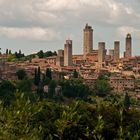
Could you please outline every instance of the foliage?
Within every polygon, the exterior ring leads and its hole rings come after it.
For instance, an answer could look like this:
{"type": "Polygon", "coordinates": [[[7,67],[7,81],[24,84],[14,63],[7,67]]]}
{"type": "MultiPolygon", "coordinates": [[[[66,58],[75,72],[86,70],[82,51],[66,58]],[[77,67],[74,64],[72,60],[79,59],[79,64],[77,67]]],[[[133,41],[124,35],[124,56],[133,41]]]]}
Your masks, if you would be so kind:
{"type": "Polygon", "coordinates": [[[53,51],[48,51],[44,53],[44,57],[56,56],[57,55],[56,51],[52,52],[53,51]]]}
{"type": "Polygon", "coordinates": [[[52,78],[52,75],[51,70],[52,69],[48,68],[46,70],[46,75],[45,75],[47,79],[48,77],[51,81],[52,78]]]}
{"type": "Polygon", "coordinates": [[[52,56],[56,56],[57,54],[54,50],[54,52],[51,51],[43,52],[43,50],[40,50],[37,54],[37,55],[39,58],[43,58],[52,56]]]}
{"type": "Polygon", "coordinates": [[[78,78],[78,73],[75,69],[73,73],[73,78],[78,78]]]}
{"type": "Polygon", "coordinates": [[[95,86],[94,91],[97,96],[104,97],[110,94],[112,89],[107,80],[103,79],[99,80],[101,79],[98,79],[95,84],[95,86]]]}
{"type": "Polygon", "coordinates": [[[83,81],[79,79],[73,79],[69,80],[65,80],[61,82],[62,89],[62,93],[64,96],[70,98],[68,97],[77,98],[75,97],[86,98],[90,93],[90,91],[88,87],[84,84],[83,85],[83,81]]]}
{"type": "Polygon", "coordinates": [[[107,72],[103,72],[99,74],[98,80],[107,80],[109,76],[110,78],[111,74],[112,73],[107,72]]]}
{"type": "Polygon", "coordinates": [[[11,54],[11,50],[6,49],[6,55],[10,55],[11,54]]]}
{"type": "Polygon", "coordinates": [[[11,62],[17,61],[16,60],[16,56],[14,54],[10,54],[10,56],[9,54],[7,60],[11,62]]]}
{"type": "Polygon", "coordinates": [[[22,58],[23,56],[24,58],[24,55],[21,51],[20,49],[19,52],[15,52],[15,57],[18,59],[22,58]]]}
{"type": "Polygon", "coordinates": [[[139,139],[140,129],[140,113],[135,110],[129,110],[125,112],[122,107],[118,107],[117,105],[112,104],[109,102],[99,102],[95,104],[88,103],[83,101],[76,101],[76,100],[71,103],[63,104],[59,104],[53,101],[43,100],[36,100],[35,102],[31,102],[29,98],[26,98],[25,94],[21,93],[16,93],[16,100],[12,104],[12,105],[8,107],[4,107],[2,103],[0,105],[0,139],[27,139],[25,140],[31,139],[35,140],[50,139],[63,140],[61,139],[70,140],[75,140],[79,139],[90,140],[103,140],[122,139],[126,139],[130,140],[134,138],[137,140],[139,139]]]}
{"type": "Polygon", "coordinates": [[[8,55],[8,49],[6,49],[6,55],[8,55]]]}
{"type": "Polygon", "coordinates": [[[15,93],[15,86],[9,81],[2,81],[0,84],[0,100],[2,100],[4,104],[5,106],[6,104],[6,106],[11,104],[11,103],[15,98],[14,91],[15,93]]]}
{"type": "Polygon", "coordinates": [[[49,84],[51,80],[47,77],[46,76],[43,80],[43,85],[49,85],[49,84]]]}
{"type": "Polygon", "coordinates": [[[18,78],[18,80],[24,80],[22,79],[26,78],[27,75],[24,69],[21,69],[17,71],[16,74],[18,78]]]}
{"type": "Polygon", "coordinates": [[[49,97],[53,97],[55,93],[56,83],[56,81],[52,80],[49,84],[49,97]]]}
{"type": "MultiPolygon", "coordinates": [[[[137,102],[137,107],[132,106],[132,99],[130,97],[130,102],[131,108],[127,109],[124,105],[124,97],[110,93],[105,97],[92,95],[88,87],[86,87],[81,79],[74,79],[61,81],[60,84],[62,88],[62,94],[64,95],[59,98],[56,98],[55,93],[55,88],[57,85],[56,81],[53,80],[49,81],[49,91],[48,96],[44,96],[42,89],[42,82],[39,83],[37,90],[37,94],[32,92],[33,81],[28,79],[24,79],[15,82],[14,84],[8,81],[2,81],[0,85],[0,100],[1,98],[0,107],[0,139],[5,140],[9,139],[13,140],[20,139],[31,140],[29,139],[38,140],[76,140],[80,139],[87,140],[112,140],[114,139],[119,140],[123,139],[132,140],[139,140],[140,136],[140,116],[139,105],[137,102]],[[62,97],[64,100],[57,100],[62,97]]],[[[100,79],[99,81],[104,81],[104,79],[100,79]]],[[[134,99],[133,102],[134,105],[134,99]]]]}
{"type": "Polygon", "coordinates": [[[21,92],[25,92],[23,93],[29,92],[27,93],[32,92],[32,84],[31,80],[27,79],[23,79],[25,80],[22,80],[18,82],[17,82],[16,86],[17,84],[17,89],[21,92]]]}
{"type": "Polygon", "coordinates": [[[37,87],[40,83],[41,77],[41,74],[40,67],[36,68],[35,69],[34,79],[34,83],[37,87]]]}
{"type": "Polygon", "coordinates": [[[44,56],[43,50],[40,50],[37,54],[39,58],[43,58],[44,56]]]}
{"type": "Polygon", "coordinates": [[[130,98],[127,92],[125,94],[124,103],[124,107],[127,109],[129,109],[130,105],[130,98]]]}

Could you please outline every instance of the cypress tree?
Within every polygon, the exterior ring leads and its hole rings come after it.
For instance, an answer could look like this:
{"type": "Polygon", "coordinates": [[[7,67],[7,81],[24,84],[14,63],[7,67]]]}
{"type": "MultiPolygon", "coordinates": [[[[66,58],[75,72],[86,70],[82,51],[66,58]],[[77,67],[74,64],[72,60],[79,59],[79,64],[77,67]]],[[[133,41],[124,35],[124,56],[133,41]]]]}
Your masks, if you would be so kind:
{"type": "Polygon", "coordinates": [[[6,49],[6,55],[8,55],[8,49],[6,49]]]}
{"type": "Polygon", "coordinates": [[[51,70],[52,69],[48,68],[46,70],[46,77],[50,79],[51,81],[52,79],[52,75],[51,70]]]}
{"type": "Polygon", "coordinates": [[[124,103],[124,107],[127,109],[129,109],[130,105],[130,98],[127,92],[125,94],[124,103]]]}
{"type": "Polygon", "coordinates": [[[9,54],[12,54],[11,50],[9,50],[9,54]]]}
{"type": "Polygon", "coordinates": [[[37,85],[38,81],[37,83],[37,68],[35,68],[34,80],[34,84],[37,85]]]}
{"type": "Polygon", "coordinates": [[[41,74],[40,67],[38,67],[37,78],[38,76],[38,85],[40,83],[41,77],[40,78],[41,74]]]}

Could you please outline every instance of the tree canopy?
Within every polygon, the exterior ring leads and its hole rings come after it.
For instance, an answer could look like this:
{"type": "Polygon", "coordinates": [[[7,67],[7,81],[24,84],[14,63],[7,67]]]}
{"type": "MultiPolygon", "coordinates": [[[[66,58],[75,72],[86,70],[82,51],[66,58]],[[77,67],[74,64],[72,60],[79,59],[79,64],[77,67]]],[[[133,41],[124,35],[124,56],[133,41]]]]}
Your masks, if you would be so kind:
{"type": "Polygon", "coordinates": [[[79,79],[73,79],[71,80],[66,80],[61,83],[62,89],[62,94],[67,97],[71,97],[76,98],[76,97],[85,98],[90,94],[90,89],[89,91],[88,85],[87,87],[84,83],[83,85],[83,81],[79,79]]]}
{"type": "Polygon", "coordinates": [[[27,77],[27,75],[24,69],[21,69],[17,71],[16,74],[18,78],[18,80],[22,80],[27,77]]]}

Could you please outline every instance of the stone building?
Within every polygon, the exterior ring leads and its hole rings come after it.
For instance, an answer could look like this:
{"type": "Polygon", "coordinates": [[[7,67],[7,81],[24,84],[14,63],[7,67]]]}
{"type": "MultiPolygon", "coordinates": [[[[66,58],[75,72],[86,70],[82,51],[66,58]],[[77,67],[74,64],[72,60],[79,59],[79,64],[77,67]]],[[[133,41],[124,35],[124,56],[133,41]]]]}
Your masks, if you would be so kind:
{"type": "Polygon", "coordinates": [[[60,67],[64,66],[64,57],[58,56],[56,58],[56,66],[60,67]]]}
{"type": "Polygon", "coordinates": [[[103,66],[103,64],[105,60],[106,51],[105,46],[105,42],[99,42],[98,45],[98,64],[99,68],[102,68],[103,66]]]}
{"type": "Polygon", "coordinates": [[[64,56],[64,50],[60,49],[59,51],[58,49],[58,56],[64,56]]]}
{"type": "Polygon", "coordinates": [[[84,59],[86,59],[86,55],[90,53],[92,53],[93,47],[93,31],[92,27],[87,24],[86,25],[83,31],[84,31],[83,44],[83,51],[84,59]]]}
{"type": "Polygon", "coordinates": [[[118,61],[120,57],[120,42],[119,41],[115,41],[114,44],[114,61],[118,61]]]}
{"type": "Polygon", "coordinates": [[[64,66],[72,66],[73,62],[72,64],[72,40],[66,40],[66,42],[64,46],[64,66]]]}
{"type": "Polygon", "coordinates": [[[130,91],[133,90],[134,90],[135,86],[135,79],[130,77],[123,77],[119,76],[121,77],[117,76],[118,77],[114,76],[116,77],[111,77],[109,81],[110,85],[113,87],[114,91],[118,92],[122,92],[126,90],[130,91]]]}
{"type": "Polygon", "coordinates": [[[74,55],[72,56],[73,64],[76,65],[80,65],[84,63],[85,61],[83,59],[83,55],[74,55]]]}
{"type": "Polygon", "coordinates": [[[58,50],[58,54],[56,58],[56,65],[60,67],[64,66],[64,50],[58,50]]]}
{"type": "Polygon", "coordinates": [[[126,48],[124,49],[126,49],[124,53],[124,57],[127,58],[132,57],[132,39],[131,34],[127,34],[126,39],[126,48]]]}

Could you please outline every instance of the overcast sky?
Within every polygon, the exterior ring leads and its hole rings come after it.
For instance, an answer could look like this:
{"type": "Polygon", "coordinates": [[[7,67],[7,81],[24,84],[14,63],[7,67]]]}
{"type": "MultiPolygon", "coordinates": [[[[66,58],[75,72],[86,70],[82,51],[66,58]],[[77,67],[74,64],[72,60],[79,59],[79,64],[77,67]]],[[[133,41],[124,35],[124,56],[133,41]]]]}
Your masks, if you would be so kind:
{"type": "Polygon", "coordinates": [[[64,44],[65,40],[69,38],[73,40],[73,54],[81,54],[83,50],[83,29],[86,23],[92,26],[94,30],[94,34],[93,38],[94,42],[94,49],[96,49],[99,41],[106,41],[106,48],[113,48],[114,43],[115,39],[121,41],[121,55],[125,48],[125,38],[127,33],[131,33],[133,41],[133,55],[140,55],[140,0],[0,0],[0,46],[5,53],[6,48],[16,51],[20,49],[27,54],[41,50],[45,51],[63,49],[64,44]]]}

